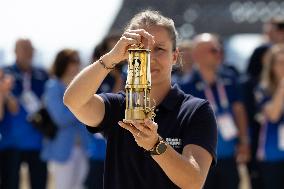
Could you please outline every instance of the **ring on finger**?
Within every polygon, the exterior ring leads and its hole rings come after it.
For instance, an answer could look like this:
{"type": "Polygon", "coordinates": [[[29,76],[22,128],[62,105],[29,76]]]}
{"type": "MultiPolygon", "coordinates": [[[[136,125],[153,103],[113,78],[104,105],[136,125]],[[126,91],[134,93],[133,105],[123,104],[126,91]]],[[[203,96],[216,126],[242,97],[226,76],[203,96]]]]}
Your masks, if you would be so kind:
{"type": "Polygon", "coordinates": [[[136,136],[139,137],[141,132],[139,132],[141,131],[137,132],[136,136]]]}

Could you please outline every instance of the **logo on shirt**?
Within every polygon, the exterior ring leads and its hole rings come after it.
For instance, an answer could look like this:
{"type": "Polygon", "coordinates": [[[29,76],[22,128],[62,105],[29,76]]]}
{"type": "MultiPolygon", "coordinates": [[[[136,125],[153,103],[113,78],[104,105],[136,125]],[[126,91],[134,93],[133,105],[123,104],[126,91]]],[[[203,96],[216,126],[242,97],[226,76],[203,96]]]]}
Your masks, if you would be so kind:
{"type": "Polygon", "coordinates": [[[179,138],[167,138],[165,139],[167,143],[173,147],[173,148],[178,149],[182,147],[182,140],[179,138]]]}

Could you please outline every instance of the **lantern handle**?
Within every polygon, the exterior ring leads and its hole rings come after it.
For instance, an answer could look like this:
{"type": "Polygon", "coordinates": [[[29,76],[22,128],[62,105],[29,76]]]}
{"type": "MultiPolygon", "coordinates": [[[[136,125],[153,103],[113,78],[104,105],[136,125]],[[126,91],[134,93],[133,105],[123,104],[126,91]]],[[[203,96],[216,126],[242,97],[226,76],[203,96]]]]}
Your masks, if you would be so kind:
{"type": "Polygon", "coordinates": [[[146,107],[145,109],[145,113],[149,119],[152,119],[150,120],[154,121],[154,117],[156,116],[155,111],[154,113],[156,106],[156,101],[153,99],[152,98],[154,105],[151,107],[146,107]]]}

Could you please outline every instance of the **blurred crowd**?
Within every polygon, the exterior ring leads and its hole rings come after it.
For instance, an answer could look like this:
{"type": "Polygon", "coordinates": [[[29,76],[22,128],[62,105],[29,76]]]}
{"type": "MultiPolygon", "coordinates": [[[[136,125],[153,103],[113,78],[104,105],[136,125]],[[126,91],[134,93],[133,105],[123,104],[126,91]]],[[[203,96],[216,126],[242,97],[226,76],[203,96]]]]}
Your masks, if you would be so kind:
{"type": "MultiPolygon", "coordinates": [[[[239,73],[237,69],[223,60],[227,50],[223,48],[221,39],[218,34],[206,33],[198,34],[191,39],[181,40],[179,44],[180,58],[179,64],[173,68],[172,84],[177,85],[185,92],[194,96],[207,99],[212,106],[215,113],[218,126],[218,164],[211,168],[204,187],[206,189],[231,189],[239,187],[240,179],[238,165],[245,165],[249,171],[251,188],[264,189],[284,188],[284,23],[284,19],[274,18],[264,24],[264,35],[266,39],[266,43],[255,49],[249,60],[246,73],[239,73]]],[[[82,67],[79,52],[74,49],[63,49],[58,52],[49,71],[34,66],[32,61],[34,52],[33,44],[29,39],[21,38],[15,42],[15,60],[13,64],[0,69],[0,189],[18,189],[20,184],[20,168],[23,163],[28,164],[30,189],[45,189],[50,175],[56,189],[102,189],[106,141],[102,134],[89,134],[83,124],[78,121],[63,103],[63,96],[66,88],[82,67]],[[30,118],[44,107],[56,128],[55,135],[51,137],[34,125],[30,118]]],[[[104,80],[98,92],[103,93],[116,92],[123,90],[127,73],[127,62],[116,68],[104,80]]],[[[120,34],[114,33],[105,37],[94,49],[91,63],[97,60],[114,46],[120,37],[120,34]]]]}

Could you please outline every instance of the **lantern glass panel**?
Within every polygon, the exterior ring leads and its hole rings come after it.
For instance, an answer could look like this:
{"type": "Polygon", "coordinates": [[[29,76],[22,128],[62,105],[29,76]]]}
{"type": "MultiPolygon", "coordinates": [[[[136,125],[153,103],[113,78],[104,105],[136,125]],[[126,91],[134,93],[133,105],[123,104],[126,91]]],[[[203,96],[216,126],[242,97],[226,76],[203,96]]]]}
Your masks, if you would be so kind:
{"type": "Polygon", "coordinates": [[[132,104],[133,102],[132,107],[135,108],[143,108],[144,106],[144,93],[143,91],[141,92],[133,92],[132,97],[132,104]]]}

